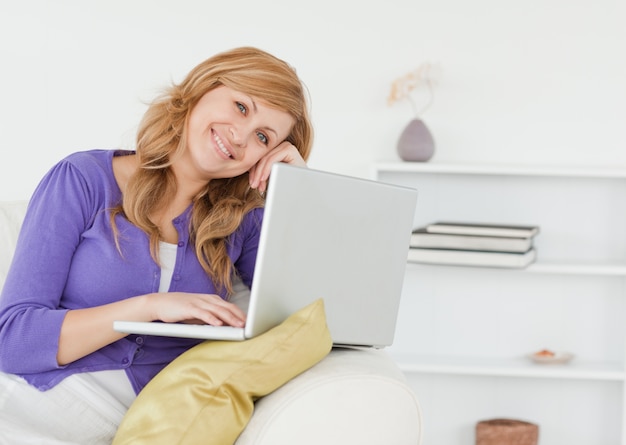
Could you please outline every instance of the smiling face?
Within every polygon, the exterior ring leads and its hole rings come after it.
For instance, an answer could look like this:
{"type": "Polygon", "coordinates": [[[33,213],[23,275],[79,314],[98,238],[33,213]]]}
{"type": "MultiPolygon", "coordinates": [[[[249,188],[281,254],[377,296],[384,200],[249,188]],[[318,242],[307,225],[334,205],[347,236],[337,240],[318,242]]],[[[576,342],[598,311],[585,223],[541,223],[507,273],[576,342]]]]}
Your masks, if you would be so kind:
{"type": "Polygon", "coordinates": [[[190,114],[187,126],[187,146],[183,158],[188,161],[187,175],[191,174],[200,180],[205,180],[238,176],[247,171],[265,155],[287,138],[294,124],[294,118],[286,112],[270,107],[263,101],[225,86],[220,86],[203,95],[190,114]]]}

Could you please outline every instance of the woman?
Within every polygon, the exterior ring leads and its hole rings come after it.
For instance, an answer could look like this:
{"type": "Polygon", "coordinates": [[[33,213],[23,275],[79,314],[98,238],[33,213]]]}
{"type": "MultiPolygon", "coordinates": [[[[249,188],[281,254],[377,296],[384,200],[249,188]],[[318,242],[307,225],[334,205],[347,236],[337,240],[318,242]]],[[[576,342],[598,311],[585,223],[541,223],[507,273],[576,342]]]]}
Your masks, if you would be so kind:
{"type": "Polygon", "coordinates": [[[149,107],[138,129],[136,152],[97,150],[72,154],[51,169],[33,193],[12,265],[0,298],[0,394],[0,435],[9,434],[9,443],[27,443],[26,438],[46,437],[42,443],[109,443],[127,407],[147,382],[178,355],[197,344],[199,340],[129,335],[112,331],[113,320],[184,322],[244,326],[245,314],[229,300],[235,278],[251,285],[262,217],[263,196],[272,164],[280,161],[304,167],[312,145],[312,132],[302,85],[290,65],[256,48],[240,48],[214,56],[194,68],[182,83],[173,86],[149,107]]]}

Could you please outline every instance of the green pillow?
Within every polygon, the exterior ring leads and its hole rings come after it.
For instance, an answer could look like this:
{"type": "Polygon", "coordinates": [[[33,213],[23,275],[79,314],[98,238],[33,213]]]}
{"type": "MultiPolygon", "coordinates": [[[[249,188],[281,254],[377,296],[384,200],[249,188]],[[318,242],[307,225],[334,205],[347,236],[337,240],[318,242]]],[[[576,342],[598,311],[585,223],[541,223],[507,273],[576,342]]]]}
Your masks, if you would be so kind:
{"type": "Polygon", "coordinates": [[[252,415],[255,400],[269,393],[322,360],[331,351],[332,341],[326,323],[323,300],[319,299],[291,316],[281,324],[260,336],[241,342],[217,341],[206,341],[184,353],[166,367],[143,389],[129,409],[120,425],[112,445],[132,444],[167,445],[183,444],[222,445],[234,443],[252,415]]]}

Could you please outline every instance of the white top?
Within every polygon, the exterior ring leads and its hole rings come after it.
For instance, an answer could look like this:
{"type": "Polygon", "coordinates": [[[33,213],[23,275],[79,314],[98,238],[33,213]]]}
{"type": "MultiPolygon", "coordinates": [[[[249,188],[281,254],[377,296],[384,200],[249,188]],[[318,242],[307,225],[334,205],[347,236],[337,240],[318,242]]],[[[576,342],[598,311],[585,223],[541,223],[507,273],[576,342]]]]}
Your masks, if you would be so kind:
{"type": "Polygon", "coordinates": [[[171,281],[176,260],[177,250],[178,246],[175,244],[159,241],[159,258],[161,265],[161,272],[159,292],[167,292],[169,289],[171,281]]]}

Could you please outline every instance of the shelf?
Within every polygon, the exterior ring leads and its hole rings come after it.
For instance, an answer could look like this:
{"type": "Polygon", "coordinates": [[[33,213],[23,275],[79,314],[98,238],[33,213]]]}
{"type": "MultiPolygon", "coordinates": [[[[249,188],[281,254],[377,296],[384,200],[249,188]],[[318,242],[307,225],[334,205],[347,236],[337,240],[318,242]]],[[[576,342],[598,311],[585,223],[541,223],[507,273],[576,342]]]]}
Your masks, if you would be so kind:
{"type": "Polygon", "coordinates": [[[577,263],[537,262],[530,265],[526,270],[533,273],[558,274],[585,275],[622,276],[626,276],[626,263],[589,263],[591,264],[577,263]]]}
{"type": "Polygon", "coordinates": [[[524,176],[534,176],[606,178],[626,178],[626,168],[620,167],[573,167],[551,166],[516,165],[481,164],[463,163],[440,163],[434,162],[430,163],[408,162],[381,162],[374,165],[375,176],[379,173],[389,172],[402,173],[434,173],[457,174],[492,175],[505,176],[511,175],[524,176]]]}
{"type": "MultiPolygon", "coordinates": [[[[621,203],[626,192],[626,166],[554,166],[427,162],[376,162],[371,171],[373,179],[418,189],[418,206],[413,223],[416,228],[434,221],[500,222],[504,224],[531,224],[541,226],[541,236],[536,240],[537,260],[525,268],[503,268],[407,262],[395,343],[388,352],[405,374],[410,385],[423,393],[425,412],[446,412],[445,428],[459,434],[475,421],[475,412],[515,415],[540,422],[548,442],[581,445],[595,441],[626,445],[626,341],[623,321],[626,317],[626,234],[626,209],[621,203]],[[560,345],[578,356],[566,364],[537,364],[524,354],[536,344],[560,345]],[[536,394],[551,393],[550,401],[537,401],[536,394]]],[[[424,437],[428,443],[442,443],[442,426],[424,437]]]]}
{"type": "Polygon", "coordinates": [[[524,357],[507,359],[465,357],[467,358],[435,356],[422,356],[395,354],[391,352],[391,356],[404,373],[425,373],[457,375],[537,378],[560,379],[597,380],[623,382],[626,378],[626,373],[622,364],[618,363],[604,363],[579,361],[575,358],[571,363],[560,365],[550,365],[536,364],[524,357]]]}
{"type": "Polygon", "coordinates": [[[538,261],[525,268],[493,268],[469,266],[427,264],[423,263],[409,262],[406,264],[419,267],[464,267],[478,269],[484,269],[531,273],[544,274],[549,274],[603,276],[607,276],[626,277],[626,263],[620,262],[594,263],[575,263],[538,261]]]}

